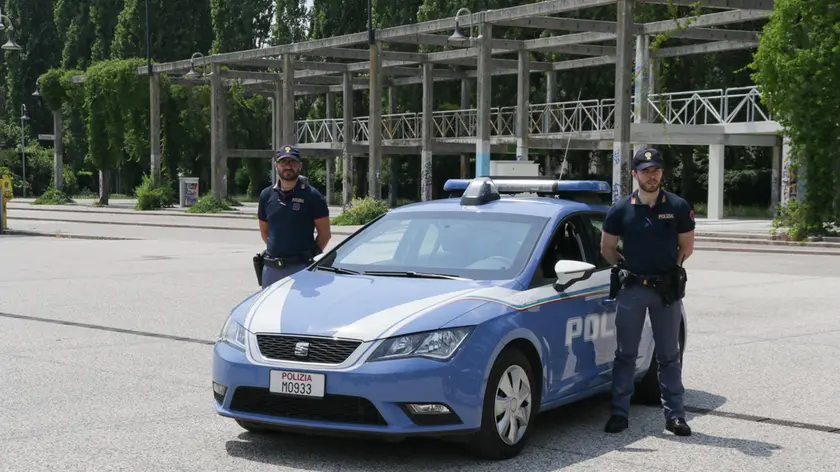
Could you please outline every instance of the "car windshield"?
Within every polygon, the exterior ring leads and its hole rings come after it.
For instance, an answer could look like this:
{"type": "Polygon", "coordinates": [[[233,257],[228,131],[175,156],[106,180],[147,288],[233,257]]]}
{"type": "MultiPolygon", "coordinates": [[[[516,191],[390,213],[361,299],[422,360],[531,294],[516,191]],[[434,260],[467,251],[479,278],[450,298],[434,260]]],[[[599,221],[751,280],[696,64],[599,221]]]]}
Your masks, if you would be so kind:
{"type": "Polygon", "coordinates": [[[384,275],[426,277],[445,275],[478,280],[509,279],[515,277],[523,270],[546,223],[548,218],[516,214],[457,212],[409,212],[388,214],[348,240],[320,262],[317,266],[332,267],[336,270],[384,275]]]}

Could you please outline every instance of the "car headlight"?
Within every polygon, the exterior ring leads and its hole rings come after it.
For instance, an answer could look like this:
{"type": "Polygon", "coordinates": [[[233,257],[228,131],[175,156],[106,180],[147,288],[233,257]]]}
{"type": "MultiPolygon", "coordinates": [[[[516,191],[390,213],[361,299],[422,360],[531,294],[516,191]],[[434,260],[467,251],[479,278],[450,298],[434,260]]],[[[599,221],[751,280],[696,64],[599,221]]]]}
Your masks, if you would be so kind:
{"type": "Polygon", "coordinates": [[[228,318],[219,335],[219,342],[225,342],[232,346],[244,351],[245,349],[246,330],[241,324],[234,320],[232,316],[228,318]]]}
{"type": "Polygon", "coordinates": [[[382,342],[370,357],[369,361],[377,361],[411,357],[423,357],[438,360],[448,360],[458,349],[466,338],[472,331],[474,327],[460,327],[455,328],[400,336],[389,338],[382,342]]]}

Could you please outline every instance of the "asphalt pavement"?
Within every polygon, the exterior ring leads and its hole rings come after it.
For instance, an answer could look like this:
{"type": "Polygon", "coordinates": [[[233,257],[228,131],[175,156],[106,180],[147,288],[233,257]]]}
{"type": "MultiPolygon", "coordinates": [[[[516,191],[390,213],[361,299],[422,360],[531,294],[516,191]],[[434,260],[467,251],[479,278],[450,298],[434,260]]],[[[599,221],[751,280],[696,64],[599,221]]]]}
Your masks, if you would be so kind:
{"type": "Polygon", "coordinates": [[[608,413],[608,399],[601,397],[540,415],[531,445],[520,457],[503,463],[479,462],[465,455],[459,446],[431,440],[412,440],[390,445],[289,435],[266,438],[250,435],[230,420],[216,416],[210,387],[212,343],[232,306],[257,289],[250,258],[262,245],[256,232],[73,223],[80,227],[107,227],[146,233],[138,240],[88,240],[9,235],[0,236],[0,450],[0,470],[7,471],[175,471],[458,471],[757,471],[836,471],[840,432],[840,372],[833,361],[840,356],[840,290],[840,267],[835,259],[812,255],[698,251],[686,264],[690,281],[685,304],[689,314],[689,335],[684,372],[689,419],[695,435],[681,439],[664,431],[661,409],[633,406],[630,430],[615,436],[601,432],[608,413]]]}

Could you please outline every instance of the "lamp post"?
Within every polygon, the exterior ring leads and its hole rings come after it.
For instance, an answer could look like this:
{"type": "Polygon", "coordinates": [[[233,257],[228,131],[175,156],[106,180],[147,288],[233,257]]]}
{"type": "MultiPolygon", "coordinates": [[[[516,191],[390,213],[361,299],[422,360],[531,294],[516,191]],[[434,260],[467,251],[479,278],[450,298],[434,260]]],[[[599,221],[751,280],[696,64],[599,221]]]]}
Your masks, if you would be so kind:
{"type": "Polygon", "coordinates": [[[8,38],[7,42],[2,45],[2,49],[12,51],[19,51],[22,49],[21,46],[16,43],[14,39],[14,28],[11,19],[0,11],[0,31],[1,31],[7,28],[3,22],[4,17],[8,22],[8,38]]]}
{"type": "Polygon", "coordinates": [[[40,78],[39,76],[36,80],[35,86],[35,90],[32,94],[33,97],[39,97],[41,96],[40,91],[40,78]]]}
{"type": "Polygon", "coordinates": [[[26,108],[25,104],[21,104],[21,141],[22,163],[22,186],[23,198],[26,198],[26,164],[25,141],[25,133],[24,129],[25,125],[25,121],[29,121],[29,117],[26,114],[26,108]]]}
{"type": "Polygon", "coordinates": [[[455,28],[453,34],[448,39],[449,42],[455,45],[462,44],[465,39],[469,41],[470,46],[474,45],[476,41],[481,39],[482,35],[480,33],[478,37],[473,36],[472,12],[466,8],[461,8],[456,12],[455,19],[455,28]],[[469,23],[469,37],[465,36],[461,31],[460,23],[459,19],[462,14],[468,15],[469,23]]]}
{"type": "MultiPolygon", "coordinates": [[[[190,59],[190,70],[183,76],[186,78],[193,78],[198,77],[198,73],[195,70],[195,59],[198,57],[204,59],[203,53],[198,52],[194,52],[190,59]]],[[[207,66],[202,59],[202,64],[205,67],[203,71],[201,76],[205,77],[208,75],[206,71],[207,66]]]]}

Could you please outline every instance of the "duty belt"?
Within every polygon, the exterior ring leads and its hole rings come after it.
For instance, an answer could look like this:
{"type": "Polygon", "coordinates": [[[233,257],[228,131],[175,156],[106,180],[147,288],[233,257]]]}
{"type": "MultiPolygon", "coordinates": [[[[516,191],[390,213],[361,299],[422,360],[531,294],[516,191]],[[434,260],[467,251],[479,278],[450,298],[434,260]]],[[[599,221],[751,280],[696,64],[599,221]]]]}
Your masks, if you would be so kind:
{"type": "Polygon", "coordinates": [[[639,284],[646,286],[654,287],[667,282],[668,281],[667,277],[661,276],[646,276],[632,273],[626,270],[621,270],[621,276],[623,276],[623,285],[627,286],[639,284]]]}
{"type": "Polygon", "coordinates": [[[305,256],[300,255],[281,257],[275,257],[265,254],[263,257],[266,263],[274,266],[280,268],[290,265],[303,264],[307,264],[313,259],[307,255],[305,256]]]}

